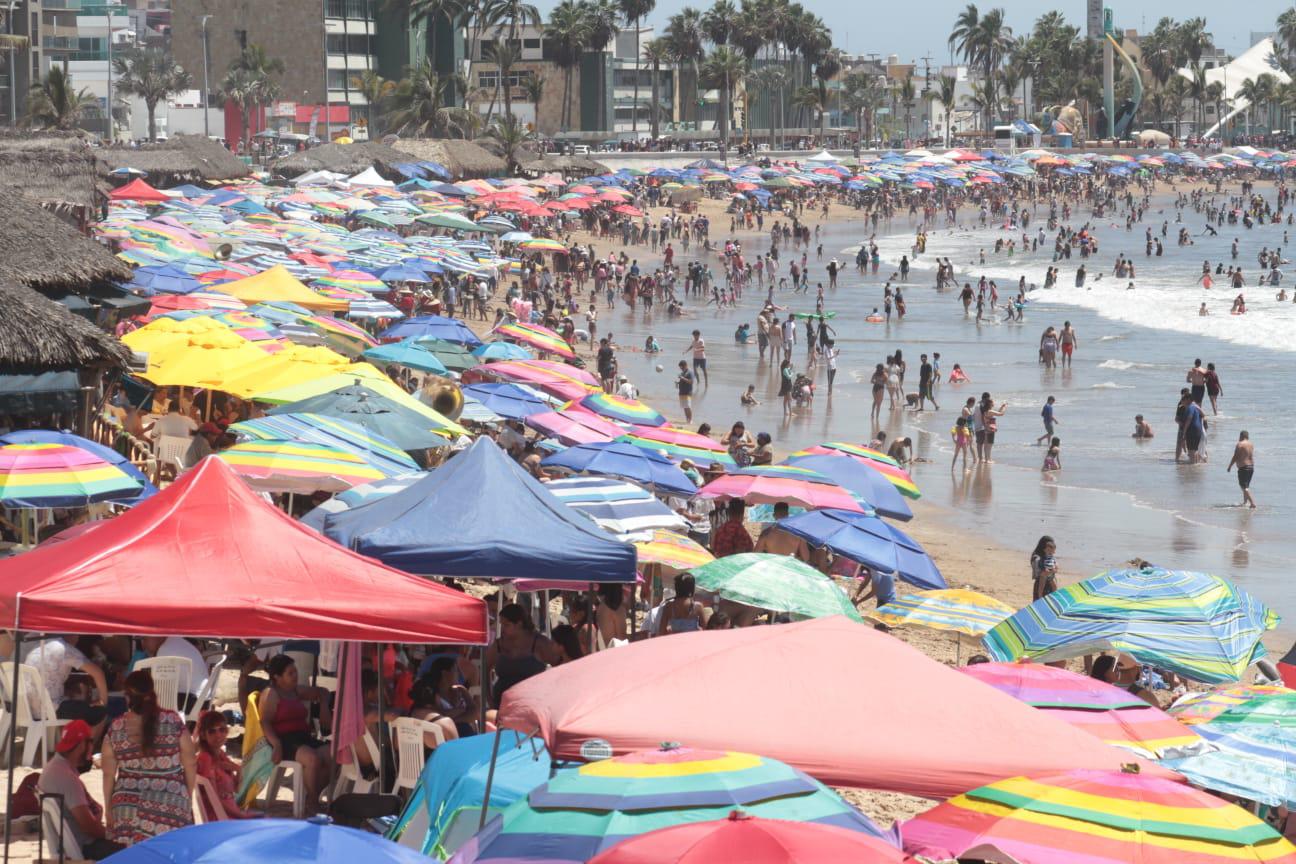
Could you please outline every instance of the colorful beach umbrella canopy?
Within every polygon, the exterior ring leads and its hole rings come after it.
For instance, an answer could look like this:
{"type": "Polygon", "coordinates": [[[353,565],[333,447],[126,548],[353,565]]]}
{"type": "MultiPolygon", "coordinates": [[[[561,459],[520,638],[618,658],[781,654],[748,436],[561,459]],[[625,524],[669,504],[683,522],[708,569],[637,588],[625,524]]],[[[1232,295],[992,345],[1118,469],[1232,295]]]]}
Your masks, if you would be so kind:
{"type": "Polygon", "coordinates": [[[659,427],[665,424],[665,417],[649,405],[635,399],[628,399],[612,394],[597,392],[584,397],[578,403],[581,408],[614,421],[648,427],[659,427]]]}
{"type": "Polygon", "coordinates": [[[849,491],[866,502],[877,514],[900,521],[910,521],[913,517],[913,513],[906,499],[890,481],[866,460],[858,459],[843,453],[834,452],[823,454],[794,455],[784,460],[782,464],[816,471],[849,491]]]}
{"type": "Polygon", "coordinates": [[[750,504],[773,504],[782,503],[807,509],[828,508],[863,513],[865,509],[850,492],[819,474],[810,470],[783,466],[762,466],[739,469],[710,481],[699,490],[698,495],[704,498],[741,499],[750,504]],[[773,470],[782,467],[781,473],[773,470]]]}
{"type": "Polygon", "coordinates": [[[1186,694],[1167,710],[1184,724],[1191,725],[1208,722],[1233,707],[1242,705],[1255,698],[1283,694],[1296,694],[1296,692],[1285,687],[1276,685],[1236,685],[1216,688],[1211,690],[1186,694]]]}
{"type": "Polygon", "coordinates": [[[1174,671],[1192,680],[1210,683],[1239,680],[1249,665],[1266,654],[1260,636],[1277,625],[1279,615],[1226,579],[1205,573],[1152,568],[1113,570],[1062,588],[1018,611],[985,635],[983,642],[993,658],[1000,660],[1032,659],[1047,662],[1105,650],[1125,652],[1144,662],[1174,671]]]}
{"type": "Polygon", "coordinates": [[[383,344],[366,350],[361,355],[368,361],[379,364],[391,363],[442,376],[449,376],[449,369],[435,353],[416,340],[408,339],[399,342],[383,344]]]}
{"type": "Polygon", "coordinates": [[[231,861],[273,861],[279,864],[354,864],[359,861],[375,864],[426,864],[428,859],[417,851],[405,848],[376,834],[334,825],[326,815],[304,820],[277,819],[217,821],[166,832],[110,856],[116,864],[224,864],[231,861]]]}
{"type": "Polygon", "coordinates": [[[338,492],[356,485],[382,479],[385,474],[354,454],[340,448],[329,445],[280,440],[248,440],[218,453],[219,457],[244,478],[258,491],[309,494],[317,491],[338,492]]]}
{"type": "Polygon", "coordinates": [[[576,356],[571,346],[556,332],[540,325],[517,321],[500,325],[491,332],[495,337],[528,345],[543,353],[549,353],[567,359],[572,359],[576,356]]]}
{"type": "Polygon", "coordinates": [[[382,471],[385,476],[396,476],[417,470],[417,465],[406,451],[437,445],[434,441],[444,443],[445,439],[425,428],[404,428],[402,419],[376,418],[372,415],[360,415],[360,419],[385,421],[376,428],[395,434],[402,439],[399,444],[380,432],[339,416],[308,412],[292,412],[284,411],[232,424],[228,430],[243,439],[258,440],[290,440],[323,444],[343,449],[382,471]]]}
{"type": "Polygon", "coordinates": [[[870,613],[868,617],[891,627],[912,625],[953,632],[980,637],[1014,612],[1012,607],[992,597],[969,589],[947,588],[916,592],[900,597],[870,613]]]}
{"type": "Polygon", "coordinates": [[[563,469],[576,473],[598,474],[631,480],[658,491],[689,496],[698,491],[687,475],[666,457],[630,444],[618,442],[578,444],[542,460],[543,467],[563,469]]]}
{"type": "Polygon", "coordinates": [[[1192,727],[1215,749],[1162,759],[1161,764],[1184,775],[1195,785],[1271,806],[1296,807],[1296,730],[1279,726],[1251,725],[1237,727],[1207,723],[1192,727]]]}
{"type": "Polygon", "coordinates": [[[635,539],[638,564],[659,564],[666,570],[679,572],[695,568],[716,560],[710,552],[695,541],[672,531],[661,529],[656,529],[644,539],[635,539]]]}
{"type": "Polygon", "coordinates": [[[779,528],[803,539],[815,547],[826,547],[835,553],[884,573],[895,573],[902,579],[921,588],[939,589],[948,587],[938,567],[921,546],[904,532],[874,515],[850,510],[826,509],[809,511],[778,521],[779,528]]]}
{"type": "Polygon", "coordinates": [[[937,859],[962,858],[1017,861],[1035,864],[1213,864],[1244,861],[1290,864],[1296,861],[1296,847],[1250,813],[1215,796],[1175,781],[1132,773],[1089,770],[1033,777],[1019,776],[996,782],[957,796],[902,824],[905,851],[937,859]]]}
{"type": "Polygon", "coordinates": [[[725,556],[691,570],[699,589],[712,592],[727,600],[760,609],[789,614],[798,618],[817,618],[839,615],[858,621],[862,620],[846,593],[836,582],[812,567],[790,556],[755,552],[725,556]]]}
{"type": "Polygon", "coordinates": [[[11,508],[50,508],[79,507],[103,501],[124,501],[137,498],[144,489],[141,481],[87,450],[61,443],[50,442],[9,443],[0,447],[0,505],[11,508]]]}
{"type": "Polygon", "coordinates": [[[637,483],[610,477],[578,476],[551,480],[544,488],[565,504],[587,515],[605,530],[620,536],[637,535],[662,529],[674,531],[688,530],[689,522],[637,483]]]}
{"type": "Polygon", "coordinates": [[[873,468],[884,476],[903,495],[912,499],[921,498],[921,491],[907,471],[899,467],[891,457],[868,448],[842,442],[828,442],[795,452],[792,456],[817,455],[836,453],[843,453],[857,459],[873,468]]]}

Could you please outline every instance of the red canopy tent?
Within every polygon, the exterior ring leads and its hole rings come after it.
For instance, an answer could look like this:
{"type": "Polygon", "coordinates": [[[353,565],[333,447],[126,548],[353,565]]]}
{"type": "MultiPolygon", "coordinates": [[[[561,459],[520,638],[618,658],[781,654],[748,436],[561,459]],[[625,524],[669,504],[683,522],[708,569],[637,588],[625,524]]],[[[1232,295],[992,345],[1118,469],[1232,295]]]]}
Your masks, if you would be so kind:
{"type": "MultiPolygon", "coordinates": [[[[581,745],[596,738],[608,741],[617,755],[674,741],[693,747],[758,753],[786,762],[830,785],[872,788],[943,799],[1006,777],[1084,768],[1120,770],[1122,764],[1138,760],[1076,728],[931,659],[897,639],[840,616],[785,625],[682,634],[648,640],[550,669],[507,690],[498,725],[530,733],[538,731],[554,758],[581,760],[581,745]]],[[[1179,775],[1148,762],[1140,762],[1141,772],[1177,779],[1179,775]]]]}
{"type": "Polygon", "coordinates": [[[485,602],[425,579],[395,570],[353,552],[301,525],[257,495],[220,459],[209,457],[167,488],[123,514],[75,537],[0,562],[0,622],[19,631],[57,633],[113,633],[163,636],[324,639],[429,643],[485,644],[487,633],[485,602]]]}
{"type": "Polygon", "coordinates": [[[109,197],[112,200],[151,202],[160,202],[170,200],[169,196],[151,186],[142,179],[138,177],[129,183],[110,192],[109,197]]]}

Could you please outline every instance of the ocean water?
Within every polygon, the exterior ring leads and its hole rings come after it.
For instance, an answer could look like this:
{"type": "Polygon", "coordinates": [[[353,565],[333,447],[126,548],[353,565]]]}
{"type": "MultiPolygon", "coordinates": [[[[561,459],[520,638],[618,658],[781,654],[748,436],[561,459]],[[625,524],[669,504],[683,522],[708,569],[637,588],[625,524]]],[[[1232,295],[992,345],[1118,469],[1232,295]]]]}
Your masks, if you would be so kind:
{"type": "MultiPolygon", "coordinates": [[[[908,315],[887,325],[863,320],[882,300],[882,285],[903,253],[912,255],[913,225],[903,218],[880,226],[877,239],[883,261],[877,276],[854,270],[854,251],[869,236],[861,222],[821,225],[822,259],[810,247],[810,294],[776,293],[775,302],[794,311],[814,311],[815,281],[828,282],[824,267],[834,255],[847,267],[826,297],[841,354],[834,393],[828,394],[824,369],[817,371],[814,403],[791,418],[782,417],[776,364],[759,361],[756,344],[736,345],[732,333],[741,322],[753,323],[767,292],[753,284],[735,309],[719,309],[690,299],[683,317],[669,320],[662,309],[600,311],[600,330],[615,333],[622,370],[672,421],[684,420],[672,388],[678,360],[688,358],[689,331],[700,328],[708,342],[710,384],[696,389],[693,426],[708,421],[717,435],[741,418],[751,432],[769,431],[780,453],[826,440],[867,441],[873,433],[869,379],[875,364],[899,348],[910,366],[905,389],[916,392],[919,354],[939,352],[945,377],[956,362],[973,378],[971,384],[939,386],[939,412],[882,411],[881,427],[889,436],[910,435],[920,461],[912,472],[928,500],[949,510],[955,523],[1022,553],[1022,579],[1029,579],[1028,552],[1042,533],[1056,537],[1062,569],[1079,577],[1139,556],[1163,566],[1210,571],[1229,576],[1288,616],[1284,630],[1296,628],[1296,591],[1291,587],[1296,515],[1296,399],[1296,304],[1276,302],[1277,288],[1246,287],[1247,315],[1228,315],[1235,291],[1221,285],[1206,291],[1197,281],[1203,260],[1241,265],[1252,284],[1258,274],[1257,252],[1282,246],[1284,230],[1296,239],[1296,226],[1224,226],[1217,237],[1200,236],[1205,219],[1188,208],[1182,215],[1196,245],[1178,248],[1174,207],[1168,202],[1127,233],[1122,219],[1094,223],[1101,251],[1087,262],[1089,291],[1073,287],[1079,256],[1060,262],[1059,288],[1031,291],[1023,323],[976,322],[965,317],[956,291],[934,289],[935,258],[950,257],[960,285],[984,275],[997,281],[1001,298],[1013,295],[1020,277],[1039,285],[1052,259],[1052,237],[1037,253],[992,255],[995,239],[1022,235],[997,228],[929,231],[926,253],[915,260],[904,292],[908,315]],[[1208,433],[1208,461],[1200,466],[1174,463],[1174,408],[1193,358],[1217,364],[1224,392],[1208,433]],[[963,400],[986,391],[1009,408],[1000,422],[994,464],[951,471],[950,431],[963,400]],[[1249,431],[1257,450],[1256,511],[1243,508],[1235,476],[1224,472],[1240,429],[1249,431]],[[1073,369],[1045,370],[1038,362],[1038,341],[1045,328],[1071,321],[1080,338],[1073,369]],[[1054,394],[1064,470],[1043,476],[1040,407],[1054,394]],[[1144,256],[1144,227],[1159,235],[1162,220],[1169,222],[1162,258],[1144,256]],[[1109,273],[1121,251],[1137,266],[1134,291],[1109,273]],[[1157,437],[1144,443],[1131,438],[1136,413],[1150,421],[1157,437]],[[664,349],[656,358],[637,350],[651,332],[664,349]],[[753,383],[763,404],[743,408],[738,396],[753,383]],[[1238,261],[1229,258],[1234,237],[1240,244],[1238,261]],[[974,263],[985,248],[987,265],[974,263]],[[1212,314],[1198,316],[1203,301],[1212,314]]],[[[799,341],[792,356],[798,369],[806,367],[805,344],[799,341]]],[[[800,252],[784,247],[782,273],[800,252]]],[[[642,264],[655,259],[640,247],[629,250],[642,264]]],[[[1041,206],[1031,236],[1048,215],[1041,206]]]]}

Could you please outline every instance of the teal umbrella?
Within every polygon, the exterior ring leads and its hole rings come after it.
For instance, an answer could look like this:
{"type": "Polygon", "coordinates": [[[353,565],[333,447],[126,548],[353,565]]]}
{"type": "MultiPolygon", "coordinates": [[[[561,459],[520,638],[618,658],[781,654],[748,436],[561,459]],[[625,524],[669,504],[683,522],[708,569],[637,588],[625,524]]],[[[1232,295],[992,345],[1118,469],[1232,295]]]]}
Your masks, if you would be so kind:
{"type": "Polygon", "coordinates": [[[421,347],[429,351],[451,371],[461,372],[482,364],[480,360],[472,354],[468,348],[458,343],[443,339],[435,338],[415,338],[416,343],[421,347]]]}
{"type": "Polygon", "coordinates": [[[746,553],[719,558],[691,571],[698,589],[715,593],[724,599],[754,607],[792,615],[801,618],[813,618],[842,615],[857,621],[863,620],[842,588],[819,571],[790,556],[761,553],[746,553]]]}
{"type": "Polygon", "coordinates": [[[484,229],[466,217],[459,214],[447,212],[441,212],[417,217],[416,221],[428,225],[461,231],[479,231],[484,229]]]}
{"type": "Polygon", "coordinates": [[[365,359],[375,363],[391,363],[443,376],[450,374],[447,366],[428,348],[411,339],[399,342],[381,345],[366,350],[361,354],[365,359]]]}

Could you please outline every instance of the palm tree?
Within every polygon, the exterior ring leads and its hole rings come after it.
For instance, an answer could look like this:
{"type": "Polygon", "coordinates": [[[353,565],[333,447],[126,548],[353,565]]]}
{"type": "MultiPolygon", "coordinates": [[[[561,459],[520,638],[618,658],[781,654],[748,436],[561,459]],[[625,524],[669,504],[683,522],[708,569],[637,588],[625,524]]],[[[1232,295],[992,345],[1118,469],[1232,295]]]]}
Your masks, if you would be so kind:
{"type": "Polygon", "coordinates": [[[748,76],[748,92],[753,88],[765,93],[767,101],[769,126],[768,131],[768,144],[771,150],[775,148],[775,136],[777,131],[781,140],[781,130],[775,114],[775,95],[785,86],[788,77],[785,69],[777,65],[766,65],[756,69],[748,76]]]}
{"type": "Polygon", "coordinates": [[[376,140],[381,137],[377,122],[378,117],[376,109],[380,108],[393,93],[396,87],[396,83],[382,77],[376,70],[366,70],[361,74],[350,78],[350,85],[366,99],[367,122],[370,140],[376,140]]]}
{"type": "Polygon", "coordinates": [[[494,113],[495,104],[502,91],[505,113],[511,115],[512,91],[510,80],[513,67],[521,56],[520,43],[510,40],[495,40],[484,49],[482,59],[486,62],[494,64],[497,68],[496,82],[486,114],[485,123],[489,126],[494,113]]]}
{"type": "Polygon", "coordinates": [[[1215,107],[1215,113],[1217,125],[1222,125],[1224,118],[1224,103],[1225,89],[1223,83],[1218,80],[1207,85],[1204,94],[1204,100],[1215,107]]]}
{"type": "Polygon", "coordinates": [[[68,130],[76,127],[85,111],[97,101],[89,89],[75,90],[69,73],[64,66],[51,66],[50,70],[39,83],[32,86],[28,96],[27,123],[45,128],[68,130]]]}
{"type": "Polygon", "coordinates": [[[555,64],[564,72],[564,85],[560,126],[564,132],[569,128],[572,96],[572,73],[579,64],[589,33],[589,24],[580,6],[573,0],[563,0],[552,11],[544,33],[547,48],[552,52],[555,64]]]}
{"type": "Polygon", "coordinates": [[[1206,99],[1206,91],[1208,84],[1205,73],[1205,69],[1197,62],[1191,68],[1191,77],[1188,81],[1188,94],[1194,103],[1194,124],[1196,131],[1200,132],[1204,127],[1204,106],[1206,99]]]}
{"type": "Polygon", "coordinates": [[[472,111],[447,106],[447,94],[457,87],[463,91],[467,90],[467,83],[459,73],[441,74],[436,70],[429,58],[416,67],[407,70],[407,76],[398,82],[389,100],[389,110],[384,119],[386,126],[398,134],[420,137],[447,137],[453,132],[464,134],[470,125],[468,118],[475,117],[472,111]]]}
{"type": "Polygon", "coordinates": [[[1185,110],[1185,102],[1191,93],[1187,80],[1181,75],[1176,75],[1166,86],[1165,91],[1169,101],[1167,107],[1175,123],[1173,135],[1178,139],[1182,134],[1182,120],[1185,110]]]}
{"type": "Polygon", "coordinates": [[[885,94],[878,77],[860,72],[853,72],[846,77],[843,83],[845,102],[848,110],[852,111],[856,116],[857,134],[863,142],[871,143],[873,139],[873,121],[874,113],[882,104],[885,94]]]}
{"type": "MultiPolygon", "coordinates": [[[[1275,95],[1276,79],[1268,73],[1263,73],[1253,79],[1244,80],[1238,91],[1238,98],[1245,100],[1258,111],[1266,107],[1275,95]]],[[[1248,108],[1247,134],[1251,134],[1250,108],[1248,108]]]]}
{"type": "Polygon", "coordinates": [[[131,47],[112,59],[118,92],[139,97],[145,102],[148,119],[148,137],[150,141],[156,140],[156,109],[158,104],[166,98],[189,89],[192,85],[192,77],[177,64],[169,53],[160,47],[131,47]]]}
{"type": "Polygon", "coordinates": [[[694,116],[697,116],[697,94],[699,65],[704,56],[704,39],[700,12],[690,7],[685,7],[682,11],[670,17],[664,36],[671,48],[672,57],[678,64],[688,64],[692,71],[695,91],[689,100],[694,105],[694,116]]]}
{"type": "Polygon", "coordinates": [[[738,11],[730,0],[718,0],[702,15],[701,22],[703,32],[707,39],[717,46],[728,45],[734,33],[738,11]]]}
{"type": "Polygon", "coordinates": [[[916,94],[912,75],[907,75],[894,86],[893,97],[897,106],[903,106],[904,124],[904,138],[910,138],[911,117],[914,99],[916,94]]]}
{"type": "Polygon", "coordinates": [[[661,65],[669,61],[671,57],[671,49],[665,38],[652,39],[641,47],[643,56],[651,65],[651,110],[650,119],[652,139],[656,140],[659,136],[659,120],[661,111],[660,88],[659,76],[661,65]]]}
{"type": "Polygon", "coordinates": [[[996,8],[988,11],[979,21],[976,40],[991,103],[990,113],[987,118],[987,132],[993,125],[997,101],[996,73],[1013,46],[1012,29],[1004,24],[1004,9],[996,8]]]}
{"type": "Polygon", "coordinates": [[[1288,57],[1288,67],[1290,67],[1290,59],[1292,55],[1296,55],[1296,6],[1287,9],[1280,14],[1277,20],[1278,41],[1288,57]]]}
{"type": "Polygon", "coordinates": [[[969,3],[956,19],[955,25],[948,38],[948,46],[952,54],[957,52],[970,62],[976,51],[975,41],[980,19],[978,8],[975,4],[969,3]]]}
{"type": "Polygon", "coordinates": [[[522,83],[522,87],[528,102],[533,104],[535,120],[535,129],[539,130],[540,103],[543,97],[546,81],[545,76],[533,73],[527,76],[522,83]]]}
{"type": "Polygon", "coordinates": [[[709,85],[714,84],[720,91],[720,111],[718,121],[720,136],[720,155],[722,163],[727,161],[727,157],[732,109],[731,103],[734,86],[742,78],[746,71],[746,62],[740,53],[726,45],[721,45],[713,50],[706,60],[702,72],[709,85]]]}
{"type": "MultiPolygon", "coordinates": [[[[251,118],[251,109],[263,107],[277,97],[279,89],[272,76],[283,74],[286,68],[283,60],[279,58],[270,58],[263,47],[255,42],[246,46],[230,65],[230,72],[246,73],[246,81],[238,82],[243,84],[242,91],[248,101],[239,105],[244,127],[245,151],[250,140],[247,128],[251,118]]],[[[327,104],[327,93],[324,100],[327,104]]]]}
{"type": "Polygon", "coordinates": [[[817,80],[822,106],[819,114],[820,126],[820,137],[822,142],[826,135],[825,117],[829,107],[828,83],[841,72],[844,64],[844,53],[839,49],[831,46],[819,56],[815,65],[815,76],[817,80]]]}
{"type": "Polygon", "coordinates": [[[792,95],[792,104],[797,110],[798,116],[803,113],[816,122],[819,115],[823,110],[824,102],[820,90],[814,86],[804,86],[796,89],[792,95]]]}
{"type": "MultiPolygon", "coordinates": [[[[588,29],[586,52],[597,54],[604,52],[608,43],[617,35],[620,29],[621,12],[615,0],[582,0],[581,5],[588,29]]],[[[613,119],[606,116],[606,102],[599,100],[598,128],[611,131],[614,124],[613,119]]],[[[597,92],[602,93],[607,91],[607,83],[604,79],[604,64],[600,61],[597,65],[598,73],[598,81],[597,92]]]]}
{"type": "Polygon", "coordinates": [[[955,107],[957,88],[957,81],[953,76],[941,75],[938,80],[938,85],[936,98],[941,103],[944,115],[944,145],[947,149],[950,145],[952,132],[951,125],[952,114],[955,107]]]}
{"type": "Polygon", "coordinates": [[[655,0],[618,0],[618,5],[628,24],[634,28],[635,36],[635,65],[634,88],[632,118],[632,135],[637,138],[637,125],[639,110],[640,61],[642,49],[640,42],[640,26],[642,19],[651,13],[655,7],[655,0]]]}
{"type": "Polygon", "coordinates": [[[487,133],[486,137],[497,146],[506,162],[510,173],[515,172],[518,166],[518,156],[524,145],[530,136],[516,117],[511,114],[507,114],[496,118],[487,133]]]}
{"type": "MultiPolygon", "coordinates": [[[[999,72],[999,79],[1003,90],[1004,102],[1008,107],[1008,121],[1011,122],[1014,118],[1014,113],[1012,97],[1014,92],[1024,80],[1019,66],[1009,63],[1002,67],[999,72]]],[[[1023,111],[1025,106],[1023,102],[1023,111]]]]}
{"type": "Polygon", "coordinates": [[[252,110],[256,104],[257,92],[257,77],[246,69],[232,68],[225,76],[218,88],[219,97],[235,105],[239,110],[241,121],[243,152],[249,154],[251,135],[250,121],[252,110]]]}

